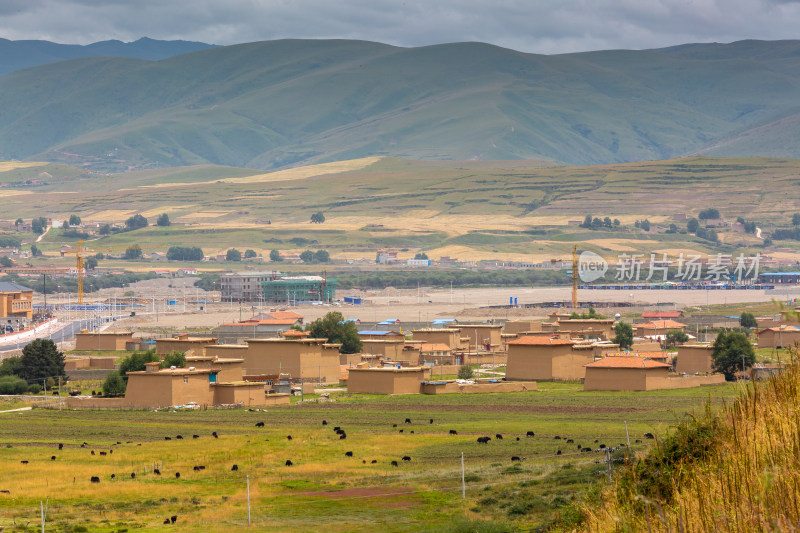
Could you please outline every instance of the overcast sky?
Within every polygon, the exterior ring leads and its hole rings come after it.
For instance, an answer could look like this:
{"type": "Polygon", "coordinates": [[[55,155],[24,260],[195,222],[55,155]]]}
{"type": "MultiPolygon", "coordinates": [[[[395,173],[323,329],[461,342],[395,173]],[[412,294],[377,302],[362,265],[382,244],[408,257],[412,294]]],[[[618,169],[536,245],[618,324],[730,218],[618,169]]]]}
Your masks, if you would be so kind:
{"type": "Polygon", "coordinates": [[[795,39],[800,37],[800,0],[365,0],[0,0],[0,37],[14,40],[41,39],[64,43],[86,44],[111,38],[129,42],[143,36],[159,39],[184,39],[222,45],[283,38],[340,38],[369,40],[404,46],[413,46],[462,41],[483,41],[522,51],[545,54],[617,48],[644,49],[693,42],[729,42],[744,39],[795,39]]]}

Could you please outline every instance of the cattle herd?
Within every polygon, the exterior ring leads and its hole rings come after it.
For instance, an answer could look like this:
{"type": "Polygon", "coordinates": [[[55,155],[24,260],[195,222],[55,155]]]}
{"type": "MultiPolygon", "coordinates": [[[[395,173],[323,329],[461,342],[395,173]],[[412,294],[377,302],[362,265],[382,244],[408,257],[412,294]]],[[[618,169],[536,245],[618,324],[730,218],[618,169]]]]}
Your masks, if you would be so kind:
{"type": "MultiPolygon", "coordinates": [[[[566,437],[562,439],[568,444],[574,445],[579,453],[598,451],[605,451],[607,446],[595,440],[596,448],[586,447],[575,443],[573,439],[566,437]]],[[[340,440],[347,439],[347,432],[340,426],[335,426],[332,431],[340,440]]],[[[399,467],[402,462],[411,462],[411,456],[405,455],[398,460],[390,460],[389,465],[393,467],[399,467]]],[[[476,439],[477,443],[487,445],[492,440],[492,436],[481,436],[476,439]]],[[[175,524],[178,518],[177,514],[164,519],[163,524],[175,524]]],[[[102,482],[99,475],[91,475],[89,480],[93,485],[102,482]]],[[[526,459],[518,454],[510,457],[511,462],[519,462],[526,459]]],[[[194,465],[193,472],[200,472],[206,469],[206,465],[194,465]]],[[[113,449],[99,451],[99,456],[107,456],[113,454],[113,449]]],[[[348,458],[356,458],[356,453],[352,450],[348,450],[343,455],[348,458]]],[[[286,459],[284,464],[287,468],[295,465],[294,459],[286,459]]],[[[263,420],[255,423],[255,428],[265,428],[266,424],[263,420]]],[[[239,464],[234,464],[230,467],[230,471],[235,472],[239,471],[239,464]]],[[[527,431],[524,437],[531,438],[535,437],[535,432],[527,431]]],[[[160,468],[153,468],[152,473],[157,476],[161,476],[160,468]]],[[[653,439],[656,437],[651,433],[646,433],[642,436],[647,439],[653,439]]],[[[503,434],[497,433],[493,436],[495,440],[503,440],[503,434]]],[[[0,489],[0,494],[10,495],[10,489],[0,489]]],[[[449,435],[459,435],[455,429],[449,429],[449,435]]],[[[64,443],[57,443],[58,450],[64,450],[64,443]]],[[[181,479],[181,472],[174,472],[175,479],[181,479]]],[[[411,418],[405,418],[403,424],[412,424],[411,418]]],[[[210,435],[215,439],[220,437],[214,430],[210,435]]],[[[554,435],[553,440],[562,440],[561,435],[554,435]]],[[[370,464],[378,464],[378,459],[370,459],[370,464]]],[[[293,441],[292,435],[286,435],[286,441],[293,441]]],[[[557,449],[554,455],[562,455],[562,449],[557,449]]],[[[130,472],[130,479],[136,479],[136,473],[130,472]]],[[[168,441],[172,440],[172,436],[163,436],[164,440],[168,441]]],[[[109,478],[113,481],[118,477],[112,473],[109,478]]],[[[86,448],[89,443],[83,442],[79,447],[86,448]]],[[[367,464],[367,458],[359,458],[363,464],[367,464]]],[[[197,440],[201,436],[197,434],[193,434],[192,438],[197,440]]],[[[29,464],[29,460],[23,459],[20,464],[29,464]]],[[[322,425],[327,427],[328,421],[322,419],[322,425]]],[[[178,440],[184,439],[180,434],[174,438],[178,440]]],[[[434,419],[428,419],[428,424],[434,424],[434,419]]],[[[91,449],[89,454],[95,456],[95,450],[91,449]]],[[[49,459],[54,462],[57,457],[53,455],[49,459]]],[[[396,422],[391,428],[398,428],[396,422]]],[[[637,438],[636,443],[642,442],[637,438]]],[[[515,437],[518,442],[520,437],[515,437]]],[[[408,434],[414,434],[411,430],[408,434]]],[[[403,429],[398,430],[401,434],[403,429]]],[[[122,444],[118,440],[117,444],[122,444]]],[[[607,448],[611,450],[616,448],[607,448]]]]}

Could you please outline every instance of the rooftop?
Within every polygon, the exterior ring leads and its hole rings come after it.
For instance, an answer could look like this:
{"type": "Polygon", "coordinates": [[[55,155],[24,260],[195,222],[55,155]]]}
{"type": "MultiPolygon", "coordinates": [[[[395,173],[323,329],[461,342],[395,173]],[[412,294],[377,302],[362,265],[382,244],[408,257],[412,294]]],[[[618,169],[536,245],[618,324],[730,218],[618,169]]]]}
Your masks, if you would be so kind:
{"type": "Polygon", "coordinates": [[[31,292],[33,289],[11,282],[0,282],[0,292],[31,292]]]}
{"type": "Polygon", "coordinates": [[[649,319],[666,319],[679,318],[683,315],[681,311],[652,311],[650,312],[645,312],[642,314],[642,318],[649,319]]]}
{"type": "Polygon", "coordinates": [[[612,357],[606,357],[600,360],[584,365],[586,368],[619,368],[640,369],[663,368],[669,368],[669,365],[646,358],[634,356],[616,356],[612,357]]]}
{"type": "Polygon", "coordinates": [[[518,339],[505,343],[508,345],[519,345],[540,346],[563,345],[572,345],[576,343],[574,341],[556,338],[552,338],[537,336],[525,336],[518,339]]]}
{"type": "Polygon", "coordinates": [[[153,371],[141,371],[127,372],[131,375],[149,375],[153,376],[174,375],[187,375],[218,373],[221,370],[217,368],[174,368],[176,369],[169,368],[153,371]]]}
{"type": "Polygon", "coordinates": [[[759,332],[759,334],[763,333],[767,331],[778,332],[796,332],[800,331],[799,327],[784,324],[779,326],[765,329],[759,332]]]}
{"type": "Polygon", "coordinates": [[[422,343],[420,347],[421,352],[442,351],[451,351],[451,349],[448,345],[441,343],[422,343]]]}
{"type": "Polygon", "coordinates": [[[681,323],[673,320],[655,320],[647,323],[636,325],[635,327],[643,329],[670,329],[672,328],[677,329],[687,327],[686,324],[681,323]]]}

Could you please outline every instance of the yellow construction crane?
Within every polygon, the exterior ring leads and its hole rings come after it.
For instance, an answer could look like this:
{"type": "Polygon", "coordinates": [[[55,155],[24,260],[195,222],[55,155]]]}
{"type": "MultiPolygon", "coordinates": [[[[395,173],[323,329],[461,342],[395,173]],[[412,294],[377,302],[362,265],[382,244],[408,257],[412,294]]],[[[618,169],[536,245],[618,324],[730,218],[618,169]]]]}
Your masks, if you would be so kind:
{"type": "Polygon", "coordinates": [[[76,254],[76,262],[78,285],[78,304],[83,305],[83,280],[84,268],[83,253],[86,252],[82,247],[82,240],[78,240],[78,247],[76,251],[63,251],[63,255],[70,254],[76,254]]]}
{"type": "Polygon", "coordinates": [[[572,308],[577,310],[578,304],[578,262],[577,245],[578,244],[574,245],[572,261],[572,308]]]}

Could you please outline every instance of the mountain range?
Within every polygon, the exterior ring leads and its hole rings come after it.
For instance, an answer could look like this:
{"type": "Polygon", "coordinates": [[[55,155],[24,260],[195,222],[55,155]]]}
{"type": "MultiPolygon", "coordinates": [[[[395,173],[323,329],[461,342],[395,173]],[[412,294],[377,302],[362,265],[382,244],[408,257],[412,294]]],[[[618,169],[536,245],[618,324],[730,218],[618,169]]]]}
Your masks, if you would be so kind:
{"type": "Polygon", "coordinates": [[[117,40],[110,40],[84,45],[63,44],[40,40],[26,40],[14,41],[0,38],[0,76],[19,70],[31,67],[75,58],[104,56],[129,57],[152,60],[158,60],[186,53],[209,48],[215,46],[204,43],[178,40],[166,41],[147,38],[141,38],[132,42],[124,42],[117,40]]]}
{"type": "Polygon", "coordinates": [[[800,125],[800,41],[744,41],[728,44],[691,44],[655,50],[619,50],[553,55],[528,54],[481,43],[456,43],[407,49],[373,42],[338,40],[281,40],[202,49],[161,59],[132,57],[82,57],[28,68],[0,76],[0,159],[33,159],[64,162],[105,171],[208,163],[268,169],[370,156],[388,156],[435,160],[481,160],[526,159],[577,165],[653,160],[698,154],[800,158],[800,146],[795,141],[800,125]]]}

